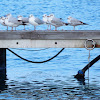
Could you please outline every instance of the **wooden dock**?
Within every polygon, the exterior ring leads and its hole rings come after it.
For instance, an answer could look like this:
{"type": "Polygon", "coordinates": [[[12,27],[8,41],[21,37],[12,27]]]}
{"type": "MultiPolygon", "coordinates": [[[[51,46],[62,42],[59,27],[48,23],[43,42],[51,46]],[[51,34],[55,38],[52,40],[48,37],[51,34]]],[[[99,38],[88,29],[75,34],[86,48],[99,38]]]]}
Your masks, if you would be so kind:
{"type": "Polygon", "coordinates": [[[96,48],[100,48],[100,30],[77,30],[73,31],[69,30],[63,31],[64,30],[60,31],[61,30],[56,31],[52,31],[46,30],[47,31],[42,30],[32,31],[26,31],[23,30],[19,31],[0,31],[0,48],[82,48],[86,47],[84,45],[86,40],[89,39],[93,39],[91,40],[95,41],[96,45],[95,46],[96,48]]]}
{"type": "MultiPolygon", "coordinates": [[[[39,30],[35,31],[0,31],[0,76],[3,76],[0,78],[4,81],[1,83],[5,82],[6,76],[6,52],[7,48],[63,48],[62,51],[65,48],[80,48],[89,47],[87,48],[91,49],[91,47],[100,48],[100,30],[77,30],[73,31],[69,30],[65,31],[42,31],[39,30]],[[95,47],[93,44],[95,41],[95,47]],[[86,47],[85,45],[86,43],[86,47]]],[[[54,58],[53,56],[52,58],[54,58]]],[[[48,59],[47,61],[49,61],[48,59]]]]}

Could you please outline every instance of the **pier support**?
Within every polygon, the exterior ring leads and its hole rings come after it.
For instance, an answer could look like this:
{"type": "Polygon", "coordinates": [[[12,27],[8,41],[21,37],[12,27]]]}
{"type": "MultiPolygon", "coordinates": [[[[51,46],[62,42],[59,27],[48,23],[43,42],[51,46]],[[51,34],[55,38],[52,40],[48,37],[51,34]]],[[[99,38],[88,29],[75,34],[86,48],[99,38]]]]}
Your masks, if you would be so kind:
{"type": "Polygon", "coordinates": [[[6,72],[5,68],[6,70],[6,48],[0,48],[0,70],[5,70],[6,72]]]}
{"type": "Polygon", "coordinates": [[[6,48],[0,48],[0,89],[1,91],[5,89],[6,87],[5,83],[6,77],[6,48]]]}

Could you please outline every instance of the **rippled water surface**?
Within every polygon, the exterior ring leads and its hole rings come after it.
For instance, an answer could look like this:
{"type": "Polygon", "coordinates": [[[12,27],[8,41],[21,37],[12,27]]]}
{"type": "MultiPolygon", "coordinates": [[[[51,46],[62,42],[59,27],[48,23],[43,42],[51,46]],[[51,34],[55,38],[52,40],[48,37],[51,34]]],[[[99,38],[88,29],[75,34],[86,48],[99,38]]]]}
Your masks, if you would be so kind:
{"type": "MultiPolygon", "coordinates": [[[[74,75],[76,75],[78,70],[82,69],[88,62],[88,57],[89,53],[86,49],[78,48],[66,48],[61,54],[54,59],[48,62],[40,64],[34,64],[27,62],[24,61],[12,54],[11,52],[7,51],[7,72],[6,74],[7,76],[5,81],[0,80],[0,100],[100,100],[100,60],[96,63],[90,68],[89,83],[88,82],[88,74],[86,71],[85,77],[85,81],[79,81],[74,78],[74,75]]],[[[54,13],[56,17],[61,18],[62,18],[64,22],[67,22],[67,18],[68,16],[72,16],[89,24],[88,26],[77,26],[76,29],[83,30],[99,30],[100,26],[100,1],[98,0],[33,0],[1,0],[0,3],[0,9],[1,13],[0,16],[6,15],[7,14],[12,12],[13,16],[17,17],[17,15],[22,15],[27,17],[30,15],[28,14],[33,14],[41,19],[43,14],[49,14],[54,13]]],[[[34,50],[32,51],[31,51],[11,49],[12,50],[23,57],[30,60],[35,61],[42,61],[48,59],[53,56],[62,49],[60,48],[50,48],[46,49],[40,48],[29,48],[26,50],[34,50]],[[37,50],[41,50],[39,51],[35,51],[37,50]]],[[[100,55],[100,49],[95,48],[95,49],[90,52],[91,55],[90,60],[94,59],[96,56],[100,55]]],[[[58,29],[70,30],[74,28],[70,26],[64,27],[66,26],[62,27],[58,29]]],[[[39,30],[44,30],[48,27],[44,25],[36,27],[39,30]]],[[[28,30],[33,30],[33,26],[30,25],[25,28],[28,30]]],[[[0,30],[6,30],[6,27],[0,25],[0,30]]],[[[22,30],[24,26],[20,26],[16,29],[21,30],[22,30]]],[[[52,29],[54,29],[53,26],[52,29]]]]}

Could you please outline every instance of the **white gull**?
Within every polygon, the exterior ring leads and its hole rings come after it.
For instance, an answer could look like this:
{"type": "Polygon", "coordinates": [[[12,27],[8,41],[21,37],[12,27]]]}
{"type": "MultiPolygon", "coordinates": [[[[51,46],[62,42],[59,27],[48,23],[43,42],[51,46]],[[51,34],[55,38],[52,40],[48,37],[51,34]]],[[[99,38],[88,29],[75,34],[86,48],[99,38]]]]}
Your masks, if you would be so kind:
{"type": "Polygon", "coordinates": [[[0,24],[4,26],[7,26],[7,30],[8,32],[8,27],[5,23],[5,17],[3,15],[0,19],[0,24]]]}
{"type": "Polygon", "coordinates": [[[50,27],[50,31],[51,29],[51,25],[49,21],[49,15],[48,17],[45,13],[43,16],[43,19],[44,23],[48,25],[47,30],[49,30],[49,25],[50,27]]]}
{"type": "Polygon", "coordinates": [[[73,26],[73,30],[75,30],[75,26],[82,25],[89,25],[77,19],[70,16],[67,18],[68,20],[69,25],[73,26]]]}
{"type": "Polygon", "coordinates": [[[36,30],[36,26],[44,24],[44,23],[45,22],[40,19],[36,17],[31,14],[29,17],[29,23],[33,25],[34,26],[34,30],[36,30]]]}
{"type": "Polygon", "coordinates": [[[49,21],[51,25],[55,26],[55,32],[57,29],[57,27],[63,26],[67,26],[69,24],[64,22],[59,18],[57,18],[53,15],[55,14],[50,14],[49,17],[49,21]]]}
{"type": "Polygon", "coordinates": [[[5,20],[5,24],[10,27],[12,27],[12,32],[13,30],[13,28],[14,26],[16,31],[16,27],[17,27],[22,24],[22,21],[19,21],[10,14],[8,14],[5,20]]]}

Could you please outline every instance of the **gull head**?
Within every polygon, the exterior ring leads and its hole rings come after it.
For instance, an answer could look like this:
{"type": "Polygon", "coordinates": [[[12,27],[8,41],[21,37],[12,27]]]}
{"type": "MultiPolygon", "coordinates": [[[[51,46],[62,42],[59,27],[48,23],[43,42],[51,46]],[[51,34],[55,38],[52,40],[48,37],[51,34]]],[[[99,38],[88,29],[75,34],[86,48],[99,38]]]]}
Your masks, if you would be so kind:
{"type": "Polygon", "coordinates": [[[8,17],[9,16],[13,16],[10,14],[5,15],[8,17]]]}
{"type": "Polygon", "coordinates": [[[34,17],[33,14],[30,14],[29,17],[30,18],[34,17]]]}
{"type": "Polygon", "coordinates": [[[54,14],[50,14],[49,17],[51,20],[54,16],[54,14]]]}
{"type": "Polygon", "coordinates": [[[5,20],[5,17],[2,16],[0,19],[5,20]]]}
{"type": "Polygon", "coordinates": [[[51,14],[48,16],[53,17],[54,17],[54,14],[51,14]]]}
{"type": "Polygon", "coordinates": [[[45,15],[44,13],[43,17],[47,17],[46,13],[45,15]]]}
{"type": "Polygon", "coordinates": [[[21,14],[20,16],[19,14],[18,18],[22,18],[21,14]]]}
{"type": "Polygon", "coordinates": [[[16,18],[18,18],[18,21],[22,20],[22,16],[20,15],[16,18]]]}
{"type": "Polygon", "coordinates": [[[71,17],[70,15],[67,19],[69,20],[73,18],[71,17]]]}

